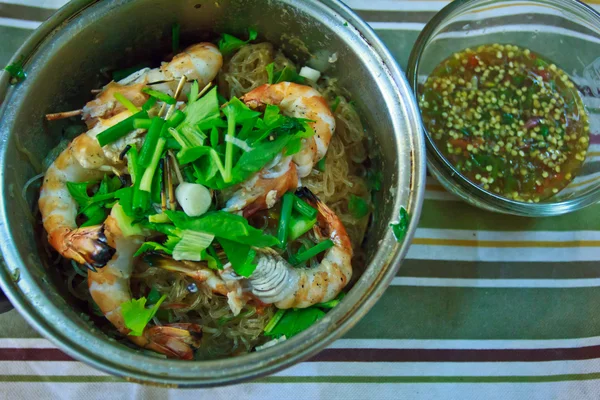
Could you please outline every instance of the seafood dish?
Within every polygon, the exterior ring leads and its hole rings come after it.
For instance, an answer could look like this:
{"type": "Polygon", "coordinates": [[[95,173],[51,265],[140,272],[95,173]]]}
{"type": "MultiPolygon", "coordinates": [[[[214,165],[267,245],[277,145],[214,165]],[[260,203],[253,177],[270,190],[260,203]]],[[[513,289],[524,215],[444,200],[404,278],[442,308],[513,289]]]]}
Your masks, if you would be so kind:
{"type": "Polygon", "coordinates": [[[367,262],[362,245],[373,210],[371,195],[378,187],[378,175],[369,169],[367,134],[348,92],[334,79],[310,65],[298,65],[270,42],[260,42],[256,31],[248,29],[246,41],[225,33],[213,42],[196,43],[182,49],[174,39],[172,52],[158,65],[137,66],[113,71],[110,81],[93,93],[92,99],[79,110],[47,114],[48,121],[68,120],[70,124],[58,146],[46,157],[39,198],[40,244],[49,256],[49,266],[85,319],[119,342],[154,356],[188,360],[216,359],[260,351],[306,330],[340,302],[367,262]]]}

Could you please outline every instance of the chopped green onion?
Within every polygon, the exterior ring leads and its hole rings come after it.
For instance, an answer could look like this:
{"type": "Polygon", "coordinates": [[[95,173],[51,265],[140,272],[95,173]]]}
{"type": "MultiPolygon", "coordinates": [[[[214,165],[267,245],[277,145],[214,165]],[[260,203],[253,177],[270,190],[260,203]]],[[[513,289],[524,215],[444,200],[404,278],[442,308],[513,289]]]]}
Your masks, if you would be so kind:
{"type": "Polygon", "coordinates": [[[326,161],[326,157],[323,157],[322,159],[318,161],[317,165],[316,165],[318,170],[322,172],[325,172],[326,161]]]}
{"type": "Polygon", "coordinates": [[[162,156],[162,153],[166,143],[166,138],[160,137],[158,141],[154,150],[150,164],[145,171],[142,178],[140,185],[140,191],[151,192],[152,181],[160,160],[162,156]]]}
{"type": "Polygon", "coordinates": [[[323,252],[334,246],[333,240],[327,239],[304,251],[299,253],[294,256],[290,258],[289,262],[293,265],[297,265],[309,260],[310,259],[323,252]]]}
{"type": "Polygon", "coordinates": [[[126,154],[127,158],[127,165],[128,171],[130,175],[132,183],[135,185],[136,181],[141,178],[142,171],[139,165],[139,157],[138,152],[135,146],[129,148],[126,154]]]}
{"type": "Polygon", "coordinates": [[[266,333],[270,333],[282,318],[286,312],[286,310],[282,309],[278,309],[276,313],[274,315],[269,321],[267,325],[265,326],[264,331],[266,333]]]}
{"type": "Polygon", "coordinates": [[[149,98],[142,106],[142,110],[147,111],[148,111],[153,107],[154,107],[157,102],[157,99],[154,97],[149,97],[149,98]]]}
{"type": "Polygon", "coordinates": [[[172,27],[172,48],[173,54],[177,54],[179,52],[180,44],[180,24],[178,23],[174,23],[172,27]]]}
{"type": "Polygon", "coordinates": [[[8,65],[3,69],[11,75],[12,79],[11,84],[17,83],[23,81],[27,76],[23,69],[23,61],[24,57],[22,57],[14,63],[8,65]]]}
{"type": "Polygon", "coordinates": [[[366,216],[369,212],[369,206],[366,201],[362,198],[352,194],[349,201],[348,207],[350,212],[355,218],[360,219],[366,216]]]}
{"type": "Polygon", "coordinates": [[[137,113],[140,110],[134,104],[121,93],[115,91],[114,96],[117,101],[118,101],[133,114],[137,113]]]}
{"type": "Polygon", "coordinates": [[[296,196],[294,196],[294,203],[293,205],[295,210],[300,214],[311,219],[316,217],[317,213],[317,210],[308,204],[303,200],[296,196]]]}
{"type": "Polygon", "coordinates": [[[309,218],[303,217],[295,218],[292,216],[290,220],[289,227],[289,231],[288,233],[290,242],[298,238],[303,235],[311,229],[316,223],[316,218],[309,218]]]}
{"type": "Polygon", "coordinates": [[[333,113],[334,112],[335,112],[340,104],[341,98],[340,96],[337,96],[335,99],[333,104],[331,108],[333,113]]]}
{"type": "Polygon", "coordinates": [[[101,147],[113,142],[125,136],[134,129],[133,123],[135,119],[139,119],[148,118],[148,114],[144,111],[141,111],[110,127],[99,134],[96,137],[101,147]]]}
{"type": "Polygon", "coordinates": [[[139,160],[140,165],[144,167],[148,167],[151,161],[159,139],[161,135],[161,131],[166,121],[158,117],[154,117],[151,122],[151,125],[145,138],[144,142],[140,151],[139,160]]]}
{"type": "Polygon", "coordinates": [[[175,112],[168,118],[167,123],[169,127],[176,127],[182,123],[186,116],[183,112],[179,110],[175,110],[175,112]]]}
{"type": "Polygon", "coordinates": [[[151,124],[152,121],[149,119],[145,119],[136,118],[133,122],[133,127],[136,129],[143,129],[147,130],[150,128],[151,124]]]}
{"type": "Polygon", "coordinates": [[[220,259],[220,258],[217,254],[215,249],[213,245],[211,244],[207,249],[207,253],[214,258],[216,264],[218,269],[220,270],[224,268],[224,266],[220,259]]]}
{"type": "Polygon", "coordinates": [[[337,297],[329,301],[321,303],[316,304],[315,307],[326,309],[330,309],[333,308],[339,304],[345,296],[345,292],[341,292],[337,297]]]}
{"type": "Polygon", "coordinates": [[[167,223],[172,222],[166,213],[160,213],[158,214],[154,214],[149,216],[148,219],[150,223],[167,223]]]}
{"type": "Polygon", "coordinates": [[[165,93],[146,87],[141,91],[167,104],[172,105],[177,103],[176,99],[172,97],[165,93]]]}
{"type": "Polygon", "coordinates": [[[210,141],[211,147],[215,148],[218,146],[219,140],[219,134],[218,129],[213,127],[210,134],[210,141]]]}
{"type": "Polygon", "coordinates": [[[286,193],[283,197],[278,230],[278,234],[277,236],[280,242],[281,247],[285,248],[287,244],[288,230],[289,221],[291,216],[294,200],[294,195],[291,193],[286,193]]]}
{"type": "MultiPolygon", "coordinates": [[[[223,175],[223,179],[225,183],[231,182],[232,178],[231,173],[233,165],[233,143],[230,139],[230,141],[226,141],[225,166],[225,175],[223,175]]],[[[236,121],[235,123],[235,112],[233,112],[231,116],[228,116],[227,120],[228,126],[226,136],[230,138],[234,138],[236,121]]]]}

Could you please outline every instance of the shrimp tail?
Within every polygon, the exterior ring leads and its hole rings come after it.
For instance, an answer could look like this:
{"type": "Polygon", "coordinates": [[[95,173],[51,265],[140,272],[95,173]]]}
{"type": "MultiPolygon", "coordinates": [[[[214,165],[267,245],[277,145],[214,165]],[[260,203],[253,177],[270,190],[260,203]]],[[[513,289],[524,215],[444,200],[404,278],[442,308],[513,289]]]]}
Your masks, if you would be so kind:
{"type": "Polygon", "coordinates": [[[56,249],[66,258],[72,259],[80,264],[88,265],[92,267],[103,267],[111,260],[116,250],[109,245],[104,230],[104,225],[95,225],[97,226],[84,227],[72,230],[67,228],[55,230],[49,237],[50,244],[56,249]]]}
{"type": "Polygon", "coordinates": [[[144,348],[158,352],[172,358],[187,360],[192,360],[194,355],[194,349],[200,347],[202,336],[202,329],[200,325],[189,323],[181,323],[179,324],[172,324],[160,326],[154,326],[145,330],[143,336],[137,337],[130,337],[135,343],[144,348]]]}

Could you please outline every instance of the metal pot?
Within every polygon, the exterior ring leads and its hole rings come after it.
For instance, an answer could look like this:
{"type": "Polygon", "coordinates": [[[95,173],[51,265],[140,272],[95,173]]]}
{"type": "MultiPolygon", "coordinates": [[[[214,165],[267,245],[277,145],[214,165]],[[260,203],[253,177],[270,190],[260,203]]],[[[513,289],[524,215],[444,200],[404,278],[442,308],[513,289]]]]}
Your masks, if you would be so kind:
{"type": "Polygon", "coordinates": [[[128,0],[112,1],[74,0],[38,29],[19,51],[13,61],[23,57],[28,78],[17,86],[9,86],[6,72],[0,78],[1,119],[0,178],[0,245],[5,262],[0,271],[2,289],[29,323],[73,357],[104,371],[133,380],[183,386],[213,386],[241,381],[274,372],[313,355],[353,326],[374,305],[395,275],[407,251],[419,217],[425,183],[424,143],[416,104],[404,76],[391,56],[371,29],[339,1],[249,0],[128,0]],[[35,160],[42,160],[58,140],[61,123],[44,123],[44,113],[79,108],[90,96],[90,90],[99,86],[98,72],[102,67],[134,65],[137,60],[169,53],[171,25],[180,22],[183,39],[191,43],[222,32],[241,34],[250,26],[257,28],[261,37],[281,47],[301,65],[313,56],[326,53],[338,58],[335,63],[329,63],[327,74],[339,78],[339,84],[351,93],[371,139],[370,152],[374,157],[374,167],[383,173],[382,188],[376,195],[376,212],[364,245],[368,251],[368,262],[360,278],[341,304],[310,329],[278,345],[259,352],[222,360],[186,362],[156,358],[120,345],[92,326],[67,301],[42,265],[43,254],[38,251],[34,226],[27,216],[37,196],[32,190],[25,202],[21,197],[22,186],[36,173],[31,163],[18,148],[27,148],[35,160]],[[401,244],[394,239],[388,224],[397,221],[401,205],[412,215],[409,231],[401,244]]]}

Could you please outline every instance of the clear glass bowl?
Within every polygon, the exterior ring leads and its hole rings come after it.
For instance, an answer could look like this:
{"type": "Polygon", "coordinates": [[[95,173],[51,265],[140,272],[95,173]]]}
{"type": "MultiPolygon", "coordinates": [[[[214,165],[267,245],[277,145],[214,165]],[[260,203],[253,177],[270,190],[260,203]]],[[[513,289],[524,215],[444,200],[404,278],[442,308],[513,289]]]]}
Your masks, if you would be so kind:
{"type": "Polygon", "coordinates": [[[532,50],[552,61],[567,73],[578,88],[589,116],[590,128],[590,145],[585,162],[578,176],[562,191],[541,203],[527,203],[508,199],[482,189],[463,176],[441,153],[426,129],[428,165],[430,171],[447,190],[474,205],[490,211],[534,217],[558,215],[574,211],[595,203],[600,200],[600,15],[591,8],[576,0],[455,0],[438,13],[426,26],[420,35],[412,51],[407,72],[409,81],[418,98],[421,94],[422,85],[436,66],[455,52],[485,44],[511,44],[532,50]]]}

